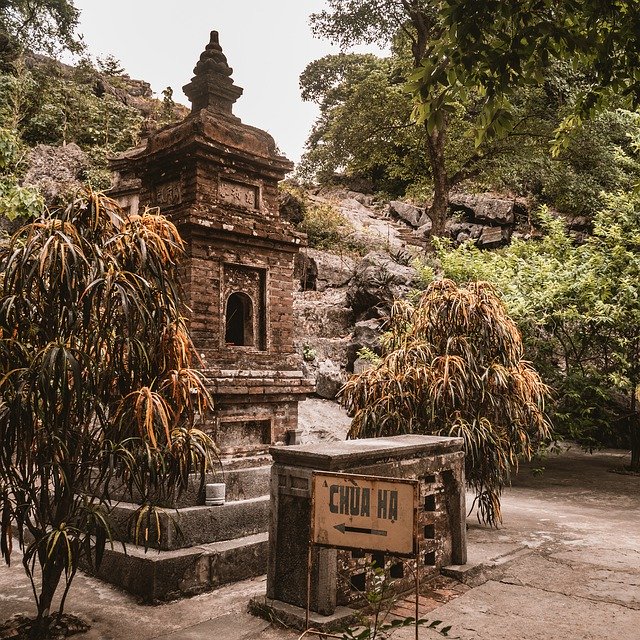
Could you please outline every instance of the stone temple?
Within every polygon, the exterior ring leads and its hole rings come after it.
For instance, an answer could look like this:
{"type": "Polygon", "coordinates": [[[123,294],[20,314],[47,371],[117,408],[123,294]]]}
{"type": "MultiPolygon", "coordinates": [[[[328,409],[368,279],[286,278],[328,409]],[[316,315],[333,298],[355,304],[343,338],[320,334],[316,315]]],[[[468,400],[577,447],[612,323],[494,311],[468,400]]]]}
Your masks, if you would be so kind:
{"type": "MultiPolygon", "coordinates": [[[[175,223],[187,245],[181,279],[190,313],[190,329],[215,405],[215,418],[205,425],[222,450],[228,502],[222,507],[206,507],[197,492],[184,496],[171,518],[179,521],[176,529],[167,517],[160,539],[153,542],[158,551],[146,553],[130,545],[126,557],[115,551],[108,552],[101,573],[108,579],[150,600],[192,594],[229,581],[265,573],[268,512],[269,445],[293,442],[298,416],[298,403],[313,388],[300,372],[300,360],[293,347],[293,263],[305,237],[279,216],[277,184],[294,165],[280,154],[272,137],[262,130],[243,124],[231,111],[243,91],[231,78],[232,71],[219,44],[215,31],[194,70],[194,78],[183,88],[192,103],[192,112],[182,121],[153,133],[143,144],[113,160],[116,181],[110,195],[131,213],[156,206],[175,223]]],[[[115,510],[123,525],[136,507],[122,503],[115,510]]]]}

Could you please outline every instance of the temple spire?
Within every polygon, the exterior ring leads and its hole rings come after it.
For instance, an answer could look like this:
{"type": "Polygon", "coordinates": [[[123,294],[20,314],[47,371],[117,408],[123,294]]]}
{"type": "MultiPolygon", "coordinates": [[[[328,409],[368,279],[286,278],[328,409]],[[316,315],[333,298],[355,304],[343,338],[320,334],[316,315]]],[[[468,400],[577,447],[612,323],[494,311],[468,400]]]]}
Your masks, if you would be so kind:
{"type": "Polygon", "coordinates": [[[212,31],[209,44],[207,45],[194,69],[194,76],[190,83],[182,88],[192,104],[192,112],[197,112],[203,109],[226,114],[232,114],[232,108],[237,99],[243,94],[243,89],[235,85],[231,77],[232,69],[228,64],[219,42],[217,31],[212,31]]]}

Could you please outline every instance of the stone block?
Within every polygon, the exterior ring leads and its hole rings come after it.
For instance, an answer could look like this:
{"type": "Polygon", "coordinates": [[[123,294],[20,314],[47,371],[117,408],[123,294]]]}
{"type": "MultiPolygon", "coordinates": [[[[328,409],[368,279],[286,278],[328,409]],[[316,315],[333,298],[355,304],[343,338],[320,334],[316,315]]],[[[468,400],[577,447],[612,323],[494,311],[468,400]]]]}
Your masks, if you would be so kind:
{"type": "MultiPolygon", "coordinates": [[[[198,506],[175,509],[165,509],[159,516],[159,526],[160,534],[158,538],[155,519],[149,521],[149,546],[155,549],[170,550],[192,547],[208,543],[234,539],[266,531],[268,526],[269,510],[269,496],[262,496],[252,499],[228,502],[220,506],[198,506]]],[[[117,539],[127,542],[136,542],[135,538],[136,516],[138,505],[127,503],[120,503],[112,508],[111,515],[115,528],[117,539]]],[[[141,524],[146,525],[144,518],[141,524]]]]}
{"type": "Polygon", "coordinates": [[[415,559],[397,558],[385,553],[357,550],[352,551],[318,547],[312,549],[311,608],[322,615],[332,615],[338,606],[355,604],[362,599],[362,594],[371,578],[370,563],[387,564],[399,574],[394,584],[401,591],[413,588],[413,564],[417,558],[422,579],[432,576],[442,566],[466,563],[466,539],[463,442],[460,438],[408,435],[286,447],[272,447],[270,451],[274,459],[271,484],[272,510],[270,528],[267,597],[301,607],[305,607],[308,542],[311,537],[311,483],[315,470],[391,478],[419,480],[419,493],[417,531],[418,554],[415,559]]]}
{"type": "Polygon", "coordinates": [[[230,541],[212,543],[191,548],[172,551],[145,550],[139,546],[128,544],[125,551],[117,546],[105,549],[103,561],[96,575],[106,581],[120,586],[150,604],[197,594],[225,584],[264,574],[266,569],[267,549],[268,544],[266,532],[230,541]]]}

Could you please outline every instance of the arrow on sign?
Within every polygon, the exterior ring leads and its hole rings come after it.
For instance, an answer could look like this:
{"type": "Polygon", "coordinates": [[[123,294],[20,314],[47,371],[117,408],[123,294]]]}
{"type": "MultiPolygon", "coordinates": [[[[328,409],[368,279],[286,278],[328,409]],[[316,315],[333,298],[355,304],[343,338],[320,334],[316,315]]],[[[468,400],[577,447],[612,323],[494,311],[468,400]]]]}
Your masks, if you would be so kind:
{"type": "Polygon", "coordinates": [[[366,534],[370,535],[387,536],[387,531],[383,530],[372,529],[357,527],[351,527],[344,524],[334,525],[334,528],[344,534],[344,533],[348,532],[366,534]]]}

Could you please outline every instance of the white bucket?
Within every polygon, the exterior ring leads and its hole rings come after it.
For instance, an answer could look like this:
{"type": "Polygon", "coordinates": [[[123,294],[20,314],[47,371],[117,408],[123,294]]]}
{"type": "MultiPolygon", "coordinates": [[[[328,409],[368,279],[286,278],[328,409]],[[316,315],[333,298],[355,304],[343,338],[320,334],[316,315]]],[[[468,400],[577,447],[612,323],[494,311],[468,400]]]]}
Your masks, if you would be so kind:
{"type": "Polygon", "coordinates": [[[225,483],[213,483],[209,484],[206,484],[206,491],[205,502],[206,506],[220,506],[225,504],[226,491],[226,487],[225,483]]]}

